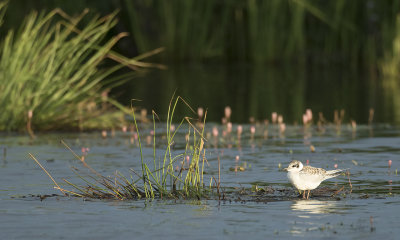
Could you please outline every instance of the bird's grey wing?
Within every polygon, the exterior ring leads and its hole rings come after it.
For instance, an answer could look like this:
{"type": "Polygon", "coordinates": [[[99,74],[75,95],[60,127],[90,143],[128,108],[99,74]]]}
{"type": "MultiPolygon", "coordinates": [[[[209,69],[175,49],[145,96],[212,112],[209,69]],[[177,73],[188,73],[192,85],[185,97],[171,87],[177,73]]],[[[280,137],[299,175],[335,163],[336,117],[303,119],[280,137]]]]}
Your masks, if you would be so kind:
{"type": "Polygon", "coordinates": [[[326,170],[325,170],[321,168],[317,168],[309,166],[304,166],[302,170],[302,172],[312,175],[323,175],[327,174],[326,170]]]}
{"type": "Polygon", "coordinates": [[[324,180],[326,173],[326,172],[324,169],[320,168],[316,168],[309,166],[305,166],[299,174],[300,174],[300,177],[308,181],[311,181],[316,182],[324,180]]]}

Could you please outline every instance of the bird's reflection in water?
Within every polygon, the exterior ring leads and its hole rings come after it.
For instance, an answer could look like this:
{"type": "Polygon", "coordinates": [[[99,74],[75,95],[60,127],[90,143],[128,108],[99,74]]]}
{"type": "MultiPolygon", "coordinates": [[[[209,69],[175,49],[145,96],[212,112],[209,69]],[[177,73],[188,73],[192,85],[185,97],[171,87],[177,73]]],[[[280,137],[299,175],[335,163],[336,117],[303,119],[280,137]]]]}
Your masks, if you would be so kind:
{"type": "Polygon", "coordinates": [[[330,201],[318,200],[312,199],[314,200],[298,200],[292,202],[291,209],[296,216],[295,224],[291,226],[290,233],[295,236],[306,236],[308,231],[317,231],[322,228],[325,228],[323,222],[316,221],[315,219],[322,219],[321,216],[325,215],[336,215],[340,218],[344,214],[347,212],[349,207],[342,201],[330,201]]]}
{"type": "Polygon", "coordinates": [[[300,213],[304,213],[304,215],[299,213],[298,217],[309,218],[311,214],[318,214],[335,213],[339,212],[337,206],[337,201],[330,201],[310,200],[298,200],[293,202],[292,206],[291,204],[291,209],[300,213]]]}

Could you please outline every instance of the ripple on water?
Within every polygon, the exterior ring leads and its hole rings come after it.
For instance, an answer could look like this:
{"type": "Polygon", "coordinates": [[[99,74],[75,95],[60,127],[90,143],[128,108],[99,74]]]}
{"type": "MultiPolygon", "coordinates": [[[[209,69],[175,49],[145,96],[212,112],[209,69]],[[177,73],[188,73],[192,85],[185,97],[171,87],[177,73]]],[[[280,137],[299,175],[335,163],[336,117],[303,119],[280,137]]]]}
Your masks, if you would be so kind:
{"type": "MultiPolygon", "coordinates": [[[[140,169],[140,153],[136,142],[132,143],[129,133],[117,132],[114,138],[100,139],[100,133],[63,134],[59,133],[41,134],[34,142],[25,136],[3,134],[0,139],[0,147],[8,149],[5,157],[0,158],[0,181],[2,185],[0,196],[2,207],[0,211],[0,239],[15,239],[38,238],[43,239],[66,238],[125,238],[154,238],[173,239],[190,236],[194,239],[241,239],[245,238],[260,239],[279,237],[286,238],[296,237],[313,238],[383,238],[392,239],[400,234],[397,213],[400,209],[400,181],[396,171],[400,166],[399,153],[400,131],[396,128],[378,126],[371,131],[370,126],[357,126],[356,133],[343,126],[340,133],[333,127],[327,126],[324,134],[311,127],[307,132],[301,127],[288,126],[284,136],[271,127],[266,138],[264,132],[256,132],[253,139],[249,133],[244,134],[239,143],[234,133],[231,139],[218,139],[216,147],[212,138],[206,142],[208,167],[204,176],[208,185],[211,175],[217,176],[218,156],[221,162],[222,185],[229,200],[177,201],[156,200],[152,201],[113,201],[87,200],[58,196],[42,198],[38,197],[57,193],[49,179],[26,154],[31,151],[60,183],[64,177],[73,182],[81,182],[69,169],[80,164],[58,141],[63,138],[79,155],[82,147],[91,148],[84,159],[105,175],[112,175],[116,169],[129,175],[129,168],[140,169]],[[305,201],[298,198],[298,193],[288,183],[285,172],[281,171],[293,158],[304,162],[309,161],[312,166],[333,169],[335,164],[340,168],[350,168],[351,189],[346,175],[325,182],[316,190],[312,191],[311,200],[305,201]],[[235,165],[246,163],[246,168],[240,172],[230,171],[235,165]],[[388,159],[392,160],[392,165],[388,169],[388,159]],[[310,145],[315,146],[315,152],[311,152],[310,145]],[[257,185],[258,192],[251,189],[257,185]]],[[[184,152],[185,133],[178,133],[173,152],[178,154],[184,152]]],[[[165,148],[160,148],[165,141],[161,130],[157,125],[157,157],[162,158],[165,148]]],[[[146,145],[142,154],[152,163],[153,147],[146,145]]],[[[145,139],[151,128],[142,132],[145,139]]],[[[250,130],[250,125],[244,125],[244,131],[250,130]]]]}

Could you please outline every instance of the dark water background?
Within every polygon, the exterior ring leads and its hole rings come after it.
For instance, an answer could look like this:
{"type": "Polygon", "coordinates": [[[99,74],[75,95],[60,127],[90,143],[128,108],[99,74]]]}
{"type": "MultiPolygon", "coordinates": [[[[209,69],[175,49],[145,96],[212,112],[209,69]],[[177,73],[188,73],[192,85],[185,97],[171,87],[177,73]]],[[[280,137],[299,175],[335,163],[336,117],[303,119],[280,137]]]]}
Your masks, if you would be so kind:
{"type": "MultiPolygon", "coordinates": [[[[131,98],[144,100],[136,104],[149,110],[154,109],[159,115],[165,115],[171,98],[174,92],[184,98],[193,108],[201,107],[209,109],[207,119],[211,121],[220,122],[226,105],[232,107],[232,122],[248,123],[251,116],[258,120],[270,119],[272,111],[283,115],[285,122],[289,124],[302,123],[302,115],[307,108],[311,108],[316,117],[320,111],[328,121],[333,121],[334,110],[345,109],[345,121],[354,120],[358,123],[368,123],[369,108],[375,109],[374,121],[381,123],[400,123],[400,114],[397,106],[399,91],[396,84],[386,84],[387,80],[383,79],[373,70],[355,70],[349,67],[321,64],[321,66],[305,67],[297,65],[262,65],[258,66],[242,64],[223,65],[213,64],[202,65],[196,64],[187,64],[176,66],[168,66],[168,70],[153,70],[146,74],[140,75],[133,79],[115,92],[122,103],[129,104],[131,98]]],[[[177,114],[184,115],[189,113],[183,108],[177,108],[177,114]]]]}

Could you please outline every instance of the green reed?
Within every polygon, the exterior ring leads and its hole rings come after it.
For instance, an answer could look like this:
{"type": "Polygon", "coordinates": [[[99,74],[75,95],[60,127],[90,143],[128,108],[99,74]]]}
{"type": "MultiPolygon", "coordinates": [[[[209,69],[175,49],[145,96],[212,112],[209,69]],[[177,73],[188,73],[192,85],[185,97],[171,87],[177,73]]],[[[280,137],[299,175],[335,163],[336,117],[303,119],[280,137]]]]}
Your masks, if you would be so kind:
{"type": "Polygon", "coordinates": [[[131,175],[128,177],[117,171],[113,176],[103,176],[87,164],[84,157],[78,156],[63,140],[62,142],[82,164],[89,172],[83,172],[81,168],[73,168],[74,173],[86,184],[76,184],[64,179],[65,184],[73,189],[71,190],[61,187],[32,154],[30,156],[45,172],[55,184],[54,188],[60,190],[63,194],[89,198],[108,199],[116,199],[120,200],[146,198],[146,199],[163,198],[201,198],[210,193],[210,188],[205,187],[203,174],[205,165],[204,133],[205,119],[199,130],[192,122],[190,118],[186,117],[182,119],[175,130],[171,129],[175,109],[178,103],[182,102],[193,111],[185,101],[181,97],[176,97],[170,101],[168,116],[166,123],[166,136],[165,151],[162,158],[156,155],[156,141],[155,114],[153,111],[153,159],[145,159],[142,150],[143,149],[139,127],[134,110],[133,113],[134,124],[138,138],[138,143],[140,154],[141,172],[131,169],[131,175]],[[186,145],[184,153],[176,153],[170,146],[176,141],[175,137],[177,133],[183,126],[187,126],[186,145]],[[188,155],[191,159],[188,168],[184,168],[185,162],[188,155]],[[174,169],[175,165],[179,170],[174,169]]]}
{"type": "MultiPolygon", "coordinates": [[[[316,0],[209,0],[205,1],[187,0],[144,0],[98,1],[82,3],[78,0],[70,0],[56,5],[72,11],[77,6],[84,5],[105,13],[111,9],[121,9],[119,16],[123,26],[129,30],[132,43],[125,51],[143,53],[160,46],[166,47],[166,52],[158,57],[169,62],[179,62],[211,60],[226,61],[249,61],[254,63],[277,62],[304,62],[317,64],[322,62],[345,63],[353,68],[368,67],[372,64],[377,67],[385,51],[391,51],[396,29],[395,24],[397,15],[400,9],[400,0],[379,1],[349,0],[324,1],[316,0]]],[[[15,1],[12,8],[18,16],[22,5],[15,1]]],[[[54,1],[42,0],[43,6],[55,6],[54,1]]],[[[37,5],[30,3],[31,8],[37,5]]]]}
{"type": "Polygon", "coordinates": [[[387,1],[348,1],[344,0],[332,1],[302,0],[251,0],[247,1],[235,0],[216,1],[172,0],[167,3],[161,0],[132,2],[127,0],[121,3],[122,11],[125,21],[133,33],[134,42],[140,52],[148,50],[157,46],[165,46],[167,50],[163,56],[169,60],[180,62],[188,60],[197,61],[208,59],[250,61],[256,63],[288,61],[296,61],[303,62],[307,60],[316,63],[331,61],[339,63],[344,61],[349,62],[354,69],[374,63],[376,65],[385,49],[391,49],[391,43],[395,30],[394,24],[397,13],[400,9],[400,0],[387,1]],[[380,39],[390,43],[385,45],[380,39]],[[151,17],[152,21],[147,21],[151,17]]]}
{"type": "MultiPolygon", "coordinates": [[[[91,19],[80,29],[81,23],[88,11],[83,11],[79,16],[71,17],[58,8],[48,13],[31,12],[25,19],[18,30],[9,30],[7,34],[0,38],[0,101],[2,105],[2,113],[0,117],[0,130],[22,130],[28,125],[27,129],[44,130],[66,128],[70,129],[95,128],[101,128],[115,126],[115,123],[123,121],[123,113],[111,110],[107,94],[110,89],[123,83],[134,72],[122,73],[118,72],[122,67],[127,66],[134,69],[149,66],[135,58],[131,59],[126,58],[111,50],[119,40],[128,34],[122,33],[110,38],[106,36],[117,23],[116,12],[103,17],[96,16],[91,19]],[[105,59],[112,59],[116,64],[105,66],[105,59]]],[[[0,2],[0,23],[5,13],[6,2],[0,2]]]]}
{"type": "Polygon", "coordinates": [[[399,123],[400,121],[400,109],[399,111],[400,104],[399,100],[400,88],[399,76],[400,70],[399,71],[400,63],[400,14],[392,10],[395,17],[394,23],[386,23],[383,27],[383,38],[382,40],[386,46],[384,53],[383,58],[379,63],[379,68],[383,76],[382,85],[384,96],[386,100],[385,106],[393,110],[390,111],[385,111],[381,114],[390,119],[394,122],[399,123]]]}

